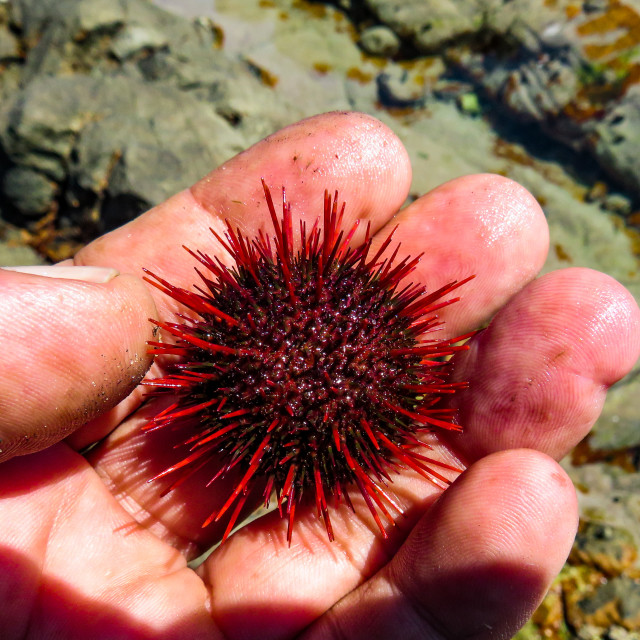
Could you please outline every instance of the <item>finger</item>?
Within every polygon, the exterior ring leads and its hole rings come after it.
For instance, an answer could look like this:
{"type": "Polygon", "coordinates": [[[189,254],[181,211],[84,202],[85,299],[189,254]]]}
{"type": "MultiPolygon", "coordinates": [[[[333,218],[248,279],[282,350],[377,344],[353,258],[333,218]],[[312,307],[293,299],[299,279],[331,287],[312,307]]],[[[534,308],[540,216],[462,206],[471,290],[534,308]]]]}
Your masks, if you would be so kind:
{"type": "Polygon", "coordinates": [[[562,566],[571,548],[577,525],[577,504],[573,486],[563,470],[549,458],[527,449],[495,454],[480,461],[463,474],[423,518],[396,556],[369,581],[343,599],[304,635],[305,640],[340,638],[362,639],[405,638],[510,638],[534,611],[562,566]]]}
{"type": "Polygon", "coordinates": [[[148,318],[156,313],[144,283],[130,276],[119,276],[103,283],[70,279],[70,276],[89,277],[86,272],[69,271],[67,267],[48,267],[51,277],[0,269],[0,318],[0,370],[11,374],[0,377],[0,460],[40,450],[60,440],[95,416],[110,409],[127,396],[139,382],[150,364],[145,342],[153,336],[148,318]]]}
{"type": "MultiPolygon", "coordinates": [[[[402,508],[402,515],[393,510],[395,522],[393,526],[385,520],[387,539],[383,538],[358,489],[349,488],[355,514],[343,504],[338,507],[332,504],[330,514],[335,541],[330,543],[322,519],[318,516],[315,505],[308,501],[296,507],[296,522],[291,545],[287,543],[287,524],[276,511],[240,529],[211,555],[200,569],[200,574],[211,589],[212,610],[221,629],[228,634],[234,632],[241,638],[260,637],[265,640],[293,637],[311,624],[332,606],[374,574],[393,557],[421,516],[441,494],[442,490],[410,470],[404,470],[399,474],[393,474],[389,488],[402,508]],[[250,616],[239,602],[250,603],[250,616]]],[[[431,439],[433,450],[428,452],[429,456],[454,464],[456,459],[431,439]]]]}
{"type": "MultiPolygon", "coordinates": [[[[274,201],[278,207],[280,186],[285,186],[294,217],[293,230],[299,230],[299,220],[306,220],[308,229],[322,213],[324,189],[339,190],[339,199],[347,202],[344,225],[347,229],[357,220],[370,221],[374,231],[394,214],[406,198],[411,180],[411,170],[407,152],[393,132],[373,117],[357,113],[332,113],[313,117],[290,126],[258,143],[212,172],[191,188],[182,192],[121,228],[93,242],[76,254],[76,264],[113,265],[121,271],[141,275],[141,268],[146,267],[174,284],[187,287],[194,283],[194,260],[182,249],[182,245],[224,258],[225,252],[211,234],[209,227],[223,235],[225,219],[252,239],[260,229],[269,230],[271,225],[260,180],[264,178],[273,191],[274,201]]],[[[161,318],[177,308],[172,300],[155,292],[161,318]]],[[[363,237],[366,224],[362,224],[358,237],[363,237]]]]}
{"type": "MultiPolygon", "coordinates": [[[[183,250],[182,245],[225,259],[226,253],[210,232],[211,227],[224,236],[225,219],[252,239],[261,228],[270,229],[271,223],[260,181],[263,177],[273,188],[274,200],[278,208],[280,186],[286,186],[294,217],[294,230],[298,230],[298,220],[306,220],[308,230],[323,212],[323,191],[340,189],[340,199],[347,202],[345,225],[346,229],[357,220],[370,221],[375,230],[396,212],[406,198],[411,180],[411,169],[407,153],[399,140],[391,130],[374,118],[359,113],[333,113],[313,117],[290,126],[260,142],[215,170],[191,188],[180,193],[119,229],[98,239],[80,251],[74,258],[77,265],[114,265],[122,272],[144,276],[142,269],[146,268],[177,286],[191,288],[199,280],[194,271],[196,261],[183,250]]],[[[91,423],[69,441],[77,448],[103,437],[140,402],[141,394],[137,393],[123,406],[91,423]]],[[[186,311],[176,301],[152,288],[160,319],[172,320],[176,311],[186,311]]],[[[367,224],[361,224],[361,237],[367,224]]]]}
{"type": "Polygon", "coordinates": [[[452,400],[459,409],[459,418],[465,433],[450,437],[451,444],[469,460],[475,460],[494,451],[522,447],[537,448],[558,460],[585,436],[600,414],[607,388],[630,371],[640,354],[640,310],[630,293],[615,280],[604,274],[587,269],[573,268],[550,273],[528,286],[510,303],[498,313],[488,329],[472,340],[471,349],[456,360],[455,378],[469,381],[470,388],[452,400]]]}
{"type": "MultiPolygon", "coordinates": [[[[523,186],[497,175],[481,174],[460,177],[438,187],[403,210],[376,235],[373,247],[379,246],[393,227],[398,225],[393,241],[401,243],[401,255],[423,255],[410,279],[425,285],[428,291],[434,291],[454,280],[460,281],[475,274],[475,279],[447,297],[461,297],[459,302],[440,311],[445,325],[439,337],[454,337],[476,329],[491,318],[499,308],[537,275],[544,264],[548,251],[549,237],[548,226],[543,212],[536,200],[523,186]]],[[[394,249],[394,242],[387,253],[394,249]]]]}
{"type": "Polygon", "coordinates": [[[187,566],[183,557],[134,522],[114,499],[85,461],[62,443],[39,453],[6,462],[0,466],[0,599],[0,626],[3,640],[53,638],[106,640],[117,637],[145,640],[156,638],[220,638],[207,609],[207,594],[202,582],[187,566]]]}

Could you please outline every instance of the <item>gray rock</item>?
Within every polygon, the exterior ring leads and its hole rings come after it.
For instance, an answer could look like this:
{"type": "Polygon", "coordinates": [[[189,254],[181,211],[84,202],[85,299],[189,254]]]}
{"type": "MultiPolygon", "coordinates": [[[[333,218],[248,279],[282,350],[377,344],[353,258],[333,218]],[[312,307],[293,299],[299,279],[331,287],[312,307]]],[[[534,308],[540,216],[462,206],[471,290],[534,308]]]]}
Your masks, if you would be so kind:
{"type": "Polygon", "coordinates": [[[450,0],[365,0],[366,5],[380,21],[388,26],[400,37],[406,39],[421,51],[426,52],[437,51],[450,42],[463,36],[479,31],[484,23],[483,3],[472,0],[465,2],[457,2],[450,0]]]}
{"type": "Polygon", "coordinates": [[[13,166],[4,174],[2,181],[2,190],[9,203],[22,214],[29,217],[39,217],[51,210],[58,193],[58,185],[36,170],[27,167],[13,166]]]}
{"type": "Polygon", "coordinates": [[[379,74],[377,78],[378,96],[381,104],[391,107],[419,107],[424,105],[427,97],[427,89],[422,81],[415,75],[400,67],[390,66],[387,70],[379,74]]]}
{"type": "Polygon", "coordinates": [[[33,217],[50,210],[54,200],[73,209],[102,208],[102,228],[114,226],[194,182],[223,161],[286,123],[286,110],[248,64],[215,49],[216,36],[210,25],[181,19],[141,0],[65,0],[61,3],[16,0],[12,4],[12,20],[32,46],[21,70],[21,87],[6,92],[0,108],[0,145],[11,166],[3,181],[4,196],[21,212],[33,217]]]}
{"type": "Polygon", "coordinates": [[[608,629],[607,633],[606,640],[640,640],[640,632],[636,631],[630,631],[618,625],[614,625],[608,629]]]}
{"type": "MultiPolygon", "coordinates": [[[[61,195],[72,205],[86,198],[88,192],[100,198],[130,197],[136,204],[133,214],[161,201],[197,180],[214,167],[244,148],[245,142],[240,134],[204,102],[162,83],[144,85],[142,81],[123,76],[99,79],[77,74],[69,77],[39,78],[32,81],[24,91],[15,95],[0,135],[5,150],[11,158],[31,167],[29,178],[35,185],[35,171],[40,177],[37,205],[31,202],[36,195],[24,196],[21,209],[33,216],[47,207],[42,198],[45,176],[69,185],[69,191],[61,195]]],[[[18,183],[10,170],[5,188],[12,186],[13,191],[4,193],[16,203],[26,178],[18,183]]],[[[105,219],[107,227],[126,220],[125,210],[117,221],[105,219]]]]}
{"type": "Polygon", "coordinates": [[[130,24],[123,27],[114,38],[111,44],[111,50],[118,60],[124,60],[143,51],[150,51],[168,46],[169,42],[168,38],[163,33],[158,30],[140,25],[130,24]]]}
{"type": "Polygon", "coordinates": [[[571,559],[577,564],[587,564],[600,570],[606,575],[610,577],[619,575],[631,566],[637,557],[637,549],[633,538],[627,530],[607,524],[589,522],[581,526],[576,537],[571,554],[571,559]]]}
{"type": "Polygon", "coordinates": [[[381,25],[377,25],[364,30],[360,35],[359,44],[369,54],[376,56],[393,57],[398,53],[401,43],[399,37],[389,28],[381,25]]]}
{"type": "Polygon", "coordinates": [[[506,77],[499,93],[503,103],[519,116],[527,120],[542,122],[549,118],[556,118],[575,97],[579,86],[575,72],[568,63],[560,58],[547,58],[542,60],[530,61],[520,66],[506,77]]]}
{"type": "MultiPolygon", "coordinates": [[[[0,224],[0,266],[23,266],[44,264],[44,262],[41,256],[30,246],[24,244],[24,240],[15,230],[9,229],[5,230],[0,224]]],[[[0,219],[2,218],[0,211],[0,219]]]]}
{"type": "Polygon", "coordinates": [[[638,390],[640,383],[640,364],[626,378],[615,385],[608,391],[606,407],[596,427],[593,431],[590,443],[592,449],[603,452],[620,450],[632,447],[640,447],[640,434],[638,414],[638,390]]]}
{"type": "Polygon", "coordinates": [[[603,198],[602,207],[606,210],[621,216],[628,216],[632,211],[632,203],[629,197],[627,197],[619,193],[611,193],[613,194],[608,194],[603,198]]]}
{"type": "Polygon", "coordinates": [[[593,149],[595,154],[603,169],[618,180],[635,193],[640,194],[640,125],[640,89],[637,85],[631,87],[617,105],[610,109],[605,118],[595,126],[593,149]]]}
{"type": "Polygon", "coordinates": [[[8,17],[8,11],[0,2],[0,61],[5,62],[12,59],[16,59],[20,57],[18,39],[7,29],[8,17]]]}
{"type": "MultiPolygon", "coordinates": [[[[70,30],[74,32],[76,39],[81,41],[97,33],[107,34],[117,32],[129,19],[126,3],[109,0],[94,0],[90,3],[75,2],[70,16],[62,17],[62,21],[69,25],[70,30]]],[[[55,20],[55,16],[50,16],[55,20]]]]}
{"type": "Polygon", "coordinates": [[[526,0],[471,0],[464,2],[448,0],[364,0],[364,4],[379,21],[387,25],[399,36],[423,52],[440,51],[443,47],[463,41],[484,43],[488,34],[496,35],[511,43],[511,48],[516,42],[532,53],[541,53],[544,49],[565,47],[569,41],[567,30],[570,1],[564,0],[552,4],[526,0]]]}
{"type": "Polygon", "coordinates": [[[592,1],[582,10],[569,0],[547,3],[524,0],[475,0],[465,3],[442,0],[362,0],[365,5],[377,19],[394,31],[404,42],[424,53],[446,51],[451,63],[464,70],[486,94],[498,101],[518,118],[540,124],[547,134],[577,151],[592,153],[601,166],[622,186],[635,196],[640,196],[640,156],[637,152],[640,127],[640,88],[629,80],[640,62],[637,38],[632,31],[640,18],[640,2],[633,0],[623,5],[592,1]],[[485,47],[488,36],[498,45],[492,48],[485,47]]]}
{"type": "Polygon", "coordinates": [[[0,109],[0,143],[9,157],[14,163],[32,168],[57,182],[62,182],[66,177],[71,153],[77,136],[93,110],[89,103],[95,100],[95,95],[82,96],[82,101],[78,102],[79,95],[69,90],[74,83],[73,78],[58,78],[45,76],[29,84],[21,91],[15,93],[0,109]]]}
{"type": "Polygon", "coordinates": [[[586,619],[595,619],[594,623],[597,627],[599,622],[608,622],[607,627],[610,623],[612,615],[616,622],[629,629],[636,629],[640,624],[640,583],[626,576],[620,576],[607,581],[596,589],[594,593],[583,598],[577,606],[584,612],[586,619]]]}

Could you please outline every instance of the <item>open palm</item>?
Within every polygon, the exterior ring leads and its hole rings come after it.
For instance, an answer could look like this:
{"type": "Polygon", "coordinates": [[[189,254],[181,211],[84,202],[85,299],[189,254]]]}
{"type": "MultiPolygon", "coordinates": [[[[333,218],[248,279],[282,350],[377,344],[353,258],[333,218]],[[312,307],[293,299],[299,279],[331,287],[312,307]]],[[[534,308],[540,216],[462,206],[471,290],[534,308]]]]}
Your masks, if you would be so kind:
{"type": "MultiPolygon", "coordinates": [[[[586,269],[566,269],[534,280],[546,257],[549,230],[538,204],[521,186],[499,176],[483,175],[455,179],[417,200],[392,219],[407,196],[412,174],[405,149],[386,127],[370,117],[354,113],[321,115],[291,126],[237,156],[192,187],[80,251],[74,264],[115,267],[122,273],[104,285],[0,270],[0,371],[0,450],[0,561],[0,626],[3,638],[150,638],[305,639],[509,637],[532,613],[568,554],[577,522],[576,496],[568,478],[555,461],[585,436],[598,415],[608,387],[632,367],[640,350],[640,311],[627,290],[606,275],[586,269]],[[477,275],[460,293],[463,300],[443,310],[446,336],[460,335],[494,319],[456,358],[454,378],[470,381],[470,389],[454,398],[465,433],[430,438],[436,457],[469,466],[445,493],[410,471],[394,478],[393,490],[406,509],[384,541],[365,506],[356,504],[357,516],[343,506],[331,514],[336,541],[331,544],[312,504],[298,509],[292,546],[287,546],[287,522],[272,513],[239,530],[194,572],[186,563],[221,538],[225,521],[201,528],[202,521],[228,497],[233,477],[205,486],[211,471],[203,470],[162,498],[159,484],[146,482],[179,458],[172,432],[141,433],[140,428],[156,410],[142,402],[145,389],[137,385],[150,364],[145,348],[153,329],[148,317],[172,320],[176,302],[141,282],[142,266],[186,289],[194,283],[193,261],[181,244],[225,257],[208,228],[223,231],[225,218],[249,237],[270,226],[259,178],[275,189],[284,184],[295,215],[318,216],[325,188],[337,189],[347,204],[344,227],[359,218],[370,222],[378,246],[396,223],[403,254],[425,254],[411,278],[434,290],[449,281],[477,275]],[[75,451],[99,441],[86,459],[75,451]]],[[[355,245],[365,237],[362,224],[355,245]]]]}

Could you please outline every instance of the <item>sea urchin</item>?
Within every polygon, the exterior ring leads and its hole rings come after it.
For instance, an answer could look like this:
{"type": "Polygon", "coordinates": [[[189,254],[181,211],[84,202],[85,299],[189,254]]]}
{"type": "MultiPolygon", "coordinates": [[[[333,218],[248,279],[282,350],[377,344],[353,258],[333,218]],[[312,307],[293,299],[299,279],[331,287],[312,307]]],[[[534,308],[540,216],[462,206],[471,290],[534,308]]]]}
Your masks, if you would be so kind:
{"type": "Polygon", "coordinates": [[[260,484],[266,506],[274,492],[280,514],[288,519],[288,540],[290,545],[296,509],[302,499],[312,495],[331,541],[334,537],[328,507],[330,500],[353,507],[349,494],[356,486],[384,537],[386,533],[379,514],[393,524],[387,505],[401,511],[388,487],[390,472],[409,467],[437,485],[449,483],[436,467],[455,469],[418,452],[428,446],[420,442],[419,435],[436,427],[459,431],[452,409],[439,407],[440,397],[465,387],[465,383],[449,382],[447,356],[467,347],[456,344],[472,334],[441,340],[426,337],[441,324],[436,312],[459,298],[442,299],[469,279],[451,282],[429,294],[422,285],[404,284],[420,257],[397,260],[398,247],[389,258],[383,258],[393,232],[371,256],[372,239],[368,227],[364,241],[357,249],[350,245],[358,224],[345,233],[341,228],[344,209],[325,191],[323,225],[317,220],[310,229],[300,222],[300,237],[295,250],[291,208],[283,192],[282,216],[279,220],[268,188],[262,181],[274,232],[251,240],[226,222],[225,238],[211,231],[236,264],[229,268],[218,258],[186,249],[205,269],[195,269],[202,283],[192,291],[173,285],[148,270],[146,280],[193,312],[177,317],[178,322],[153,322],[172,337],[172,342],[149,342],[153,354],[180,356],[166,376],[146,382],[155,387],[151,395],[173,395],[172,403],[145,426],[147,430],[179,428],[186,451],[185,457],[153,479],[176,474],[166,493],[207,464],[214,465],[208,485],[233,470],[240,478],[223,506],[209,515],[202,527],[218,520],[233,507],[223,539],[229,535],[253,487],[260,484]]]}

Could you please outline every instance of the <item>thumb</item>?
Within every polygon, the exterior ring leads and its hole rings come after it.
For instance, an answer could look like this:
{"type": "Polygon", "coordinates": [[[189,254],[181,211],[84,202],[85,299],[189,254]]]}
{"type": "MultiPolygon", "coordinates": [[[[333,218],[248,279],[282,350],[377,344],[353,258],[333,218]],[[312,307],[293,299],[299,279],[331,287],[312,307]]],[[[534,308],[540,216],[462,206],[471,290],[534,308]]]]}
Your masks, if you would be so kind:
{"type": "Polygon", "coordinates": [[[147,319],[155,314],[155,306],[145,284],[132,275],[119,275],[114,268],[53,266],[47,267],[0,269],[0,461],[43,449],[62,439],[94,417],[112,408],[134,389],[147,371],[151,361],[146,348],[146,341],[151,339],[153,328],[147,319]]]}

